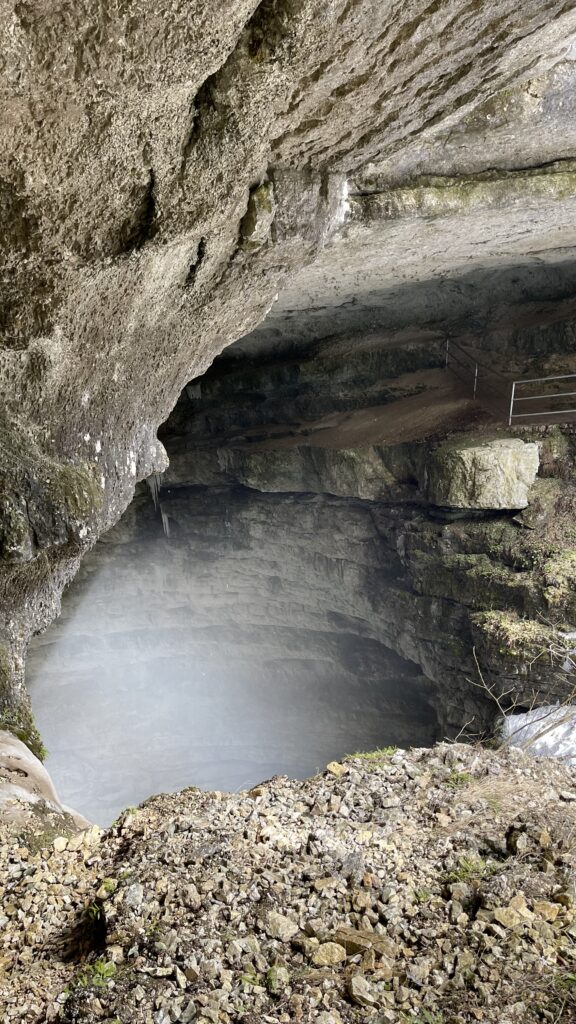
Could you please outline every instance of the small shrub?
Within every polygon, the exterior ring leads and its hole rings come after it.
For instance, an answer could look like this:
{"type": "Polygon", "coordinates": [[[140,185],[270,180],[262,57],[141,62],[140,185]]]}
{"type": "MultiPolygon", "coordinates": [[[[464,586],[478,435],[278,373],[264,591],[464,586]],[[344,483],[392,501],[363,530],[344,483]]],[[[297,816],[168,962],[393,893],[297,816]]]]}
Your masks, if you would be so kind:
{"type": "Polygon", "coordinates": [[[116,974],[116,965],[111,961],[100,958],[92,964],[86,966],[77,976],[70,985],[69,989],[94,987],[101,988],[106,987],[116,974]]]}
{"type": "Polygon", "coordinates": [[[497,866],[489,863],[479,856],[463,856],[459,858],[457,866],[453,870],[446,873],[445,878],[446,882],[471,882],[478,881],[497,870],[497,866]]]}

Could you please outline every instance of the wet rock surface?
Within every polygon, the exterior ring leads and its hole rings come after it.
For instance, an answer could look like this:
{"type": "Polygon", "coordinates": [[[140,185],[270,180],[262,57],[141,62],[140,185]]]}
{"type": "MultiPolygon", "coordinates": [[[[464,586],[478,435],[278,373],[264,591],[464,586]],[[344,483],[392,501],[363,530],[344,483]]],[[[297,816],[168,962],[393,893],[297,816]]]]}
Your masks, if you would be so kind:
{"type": "Polygon", "coordinates": [[[89,822],[76,812],[62,805],[47,770],[38,758],[34,756],[28,747],[9,732],[0,731],[0,817],[13,828],[18,827],[23,835],[38,832],[42,836],[46,833],[60,834],[62,828],[68,832],[74,832],[87,826],[89,822]]]}
{"type": "Polygon", "coordinates": [[[276,778],[240,795],[192,791],[152,798],[140,810],[129,809],[107,833],[85,832],[34,852],[2,826],[0,993],[6,1020],[30,1024],[48,1021],[137,1024],[161,1021],[240,1022],[270,1021],[333,1024],[422,1021],[505,1024],[573,1020],[574,846],[576,771],[514,751],[502,752],[445,744],[430,750],[386,751],[329,765],[326,773],[302,783],[276,778]]]}
{"type": "MultiPolygon", "coordinates": [[[[126,802],[135,803],[158,788],[175,789],[190,783],[211,789],[244,788],[278,771],[297,777],[315,773],[329,760],[367,745],[421,744],[466,732],[476,737],[492,730],[500,709],[487,688],[508,707],[570,699],[574,675],[564,634],[574,621],[574,486],[569,477],[573,440],[568,430],[533,431],[539,442],[512,442],[541,452],[541,471],[558,475],[537,478],[525,511],[451,515],[426,503],[416,481],[429,456],[429,445],[380,447],[373,477],[388,499],[377,501],[319,493],[267,493],[227,485],[162,487],[157,510],[146,489],[83,565],[78,582],[65,598],[61,620],[32,644],[27,680],[50,757],[47,763],[67,801],[97,822],[106,825],[126,802]]],[[[335,479],[344,492],[361,478],[348,469],[368,464],[365,448],[344,452],[331,448],[330,461],[314,459],[317,489],[326,490],[335,479]]],[[[275,467],[260,462],[260,486],[274,489],[279,466],[288,466],[290,488],[299,482],[293,466],[280,449],[275,467]]],[[[176,463],[179,474],[205,472],[197,448],[181,446],[176,463]]]]}
{"type": "MultiPolygon", "coordinates": [[[[361,522],[369,540],[360,560],[367,568],[354,582],[345,574],[342,593],[359,635],[374,637],[421,668],[431,687],[445,735],[455,735],[468,720],[482,731],[496,707],[483,699],[490,687],[524,706],[568,698],[574,687],[562,634],[573,629],[576,612],[571,581],[576,547],[573,525],[575,450],[574,424],[510,427],[466,395],[465,384],[440,365],[447,350],[426,331],[384,332],[354,342],[351,338],[327,337],[299,353],[280,344],[259,360],[255,357],[258,332],[216,362],[206,375],[186,388],[161,434],[171,457],[161,497],[167,514],[185,504],[188,484],[201,484],[211,491],[239,483],[262,493],[247,499],[279,524],[292,506],[299,517],[315,507],[330,522],[361,522]]],[[[483,356],[522,375],[575,373],[576,365],[558,321],[553,332],[541,335],[526,324],[510,340],[506,356],[487,349],[483,356]],[[555,352],[547,347],[554,336],[555,352]]]]}

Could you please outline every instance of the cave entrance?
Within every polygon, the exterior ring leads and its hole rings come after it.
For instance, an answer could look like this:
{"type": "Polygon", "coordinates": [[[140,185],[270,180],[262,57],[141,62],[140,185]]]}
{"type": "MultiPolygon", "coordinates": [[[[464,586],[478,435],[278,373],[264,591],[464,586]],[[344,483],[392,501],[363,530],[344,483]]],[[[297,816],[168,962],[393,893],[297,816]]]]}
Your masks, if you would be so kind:
{"type": "MultiPolygon", "coordinates": [[[[189,786],[225,790],[247,789],[275,773],[304,778],[349,753],[392,745],[417,746],[492,723],[495,709],[471,687],[473,636],[467,608],[477,608],[474,584],[475,552],[488,542],[444,525],[446,508],[457,518],[510,517],[526,505],[525,490],[537,469],[534,428],[501,428],[446,369],[446,337],[491,350],[495,337],[516,380],[538,367],[531,377],[575,374],[571,317],[576,265],[473,268],[440,286],[430,252],[408,280],[382,276],[382,252],[365,274],[366,242],[350,239],[335,292],[329,251],[291,287],[259,329],[222,353],[205,375],[187,386],[160,435],[171,459],[168,471],[150,490],[142,483],[121,522],[88,555],[63,601],[62,617],[31,647],[27,675],[38,726],[50,752],[47,764],[63,800],[98,823],[107,824],[123,808],[156,792],[189,786]],[[491,468],[511,450],[519,473],[504,475],[503,493],[477,494],[474,469],[454,491],[449,471],[429,473],[457,434],[465,450],[487,442],[491,468]]],[[[405,223],[412,248],[413,220],[405,223]]]]}
{"type": "Polygon", "coordinates": [[[28,680],[37,722],[49,751],[47,764],[62,800],[99,824],[109,824],[125,806],[137,804],[151,794],[192,785],[207,789],[234,790],[251,787],[276,773],[305,778],[346,754],[391,745],[430,745],[440,733],[420,671],[370,635],[369,609],[374,607],[379,566],[374,563],[374,532],[367,506],[321,495],[267,495],[243,488],[169,487],[162,495],[162,505],[171,525],[168,538],[146,488],[142,487],[120,523],[98,543],[64,597],[61,618],[33,644],[28,663],[28,680]]]}

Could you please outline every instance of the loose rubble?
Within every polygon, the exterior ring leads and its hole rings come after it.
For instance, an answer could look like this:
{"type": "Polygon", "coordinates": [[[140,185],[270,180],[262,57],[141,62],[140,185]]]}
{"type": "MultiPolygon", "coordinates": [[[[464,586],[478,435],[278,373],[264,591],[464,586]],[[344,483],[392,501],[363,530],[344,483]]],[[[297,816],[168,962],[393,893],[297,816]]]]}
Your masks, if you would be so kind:
{"type": "Polygon", "coordinates": [[[515,751],[497,752],[477,747],[444,744],[430,750],[384,751],[348,759],[305,783],[276,778],[244,793],[230,795],[193,790],[154,797],[137,810],[129,809],[106,834],[94,829],[52,839],[50,845],[35,851],[32,843],[1,825],[0,1004],[5,1023],[217,1024],[285,1022],[329,1024],[443,1024],[541,1022],[568,1024],[576,1020],[576,931],[574,869],[576,857],[576,769],[515,751]]]}

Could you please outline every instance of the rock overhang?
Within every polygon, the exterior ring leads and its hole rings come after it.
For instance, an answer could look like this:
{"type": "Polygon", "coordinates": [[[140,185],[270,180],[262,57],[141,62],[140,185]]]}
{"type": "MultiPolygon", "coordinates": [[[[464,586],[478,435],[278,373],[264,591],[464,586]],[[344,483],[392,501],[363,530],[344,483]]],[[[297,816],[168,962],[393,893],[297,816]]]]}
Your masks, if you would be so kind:
{"type": "MultiPolygon", "coordinates": [[[[41,464],[52,464],[56,478],[80,471],[94,479],[99,499],[84,517],[62,511],[75,534],[62,545],[61,525],[24,572],[2,562],[4,617],[0,630],[6,665],[21,666],[27,639],[56,613],[61,586],[73,575],[80,556],[126,507],[137,479],[163,467],[165,458],[155,434],[186,381],[202,372],[222,349],[257,326],[284,284],[315,257],[341,221],[343,177],[363,210],[378,204],[374,191],[417,190],[420,213],[434,209],[434,218],[406,216],[378,223],[377,262],[386,251],[392,270],[408,266],[407,237],[423,252],[415,227],[432,235],[442,223],[453,234],[461,223],[483,249],[487,227],[500,239],[488,261],[479,259],[476,272],[486,274],[482,295],[490,294],[496,275],[520,273],[517,296],[532,286],[548,304],[566,299],[572,289],[571,241],[560,211],[572,202],[571,67],[576,16],[558,0],[518,7],[510,0],[466,7],[447,2],[429,7],[417,0],[399,12],[372,0],[352,4],[334,0],[321,11],[308,0],[231,2],[217,12],[209,4],[172,2],[153,19],[141,19],[129,7],[110,16],[91,0],[77,9],[6,4],[2,11],[4,135],[1,155],[3,298],[0,392],[11,423],[0,463],[4,490],[15,495],[6,517],[19,517],[22,467],[11,456],[22,436],[34,438],[41,464]],[[273,182],[270,224],[261,220],[257,248],[241,244],[250,198],[273,182]],[[506,242],[505,207],[511,217],[528,216],[536,226],[523,253],[520,232],[506,242]],[[540,125],[542,141],[521,142],[527,124],[540,125]],[[459,179],[460,208],[454,215],[455,182],[449,190],[445,178],[459,179]],[[413,184],[431,173],[444,182],[413,184]]],[[[381,326],[381,314],[401,301],[399,287],[373,298],[366,248],[375,248],[371,225],[350,220],[344,230],[361,266],[341,292],[362,288],[368,313],[347,324],[354,334],[381,326]]],[[[438,316],[433,291],[464,293],[458,275],[471,256],[465,238],[440,280],[431,273],[419,324],[438,316]]],[[[22,699],[21,668],[4,673],[4,713],[22,699]]],[[[448,247],[441,231],[429,254],[428,268],[448,247]]],[[[331,274],[319,266],[307,279],[326,290],[331,274]]],[[[24,511],[19,535],[34,537],[34,523],[24,511]]],[[[346,299],[329,307],[325,320],[345,311],[346,299]]],[[[339,239],[324,251],[336,268],[339,239]]],[[[285,330],[273,312],[265,331],[285,330]]],[[[414,294],[406,291],[403,309],[415,310],[414,294]]],[[[425,259],[412,282],[423,288],[425,259]]],[[[50,488],[40,503],[50,509],[50,488]]]]}

